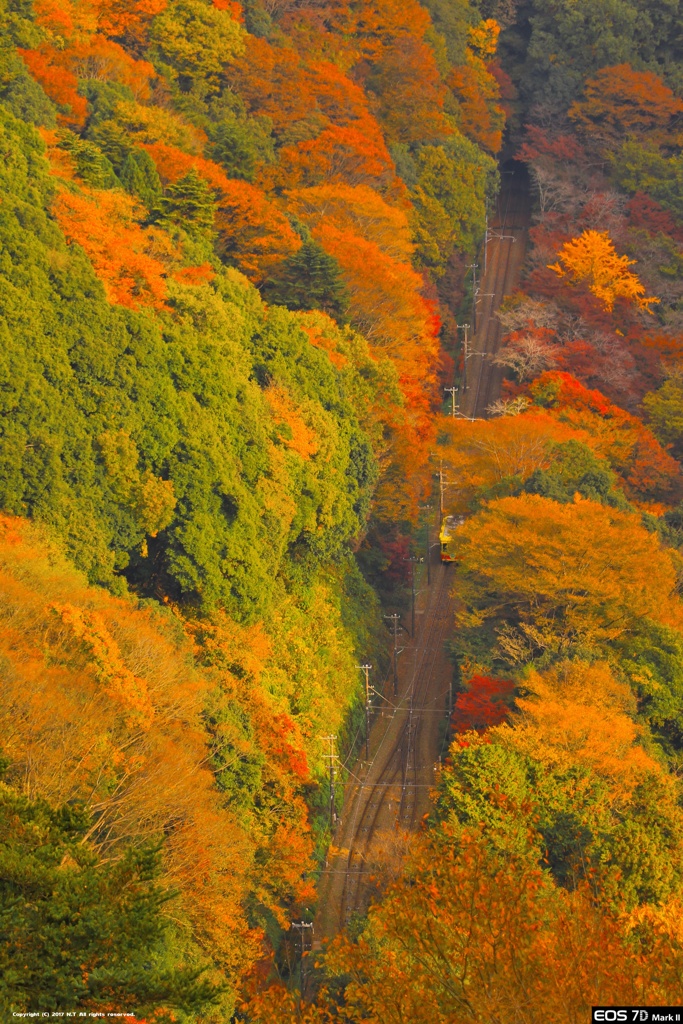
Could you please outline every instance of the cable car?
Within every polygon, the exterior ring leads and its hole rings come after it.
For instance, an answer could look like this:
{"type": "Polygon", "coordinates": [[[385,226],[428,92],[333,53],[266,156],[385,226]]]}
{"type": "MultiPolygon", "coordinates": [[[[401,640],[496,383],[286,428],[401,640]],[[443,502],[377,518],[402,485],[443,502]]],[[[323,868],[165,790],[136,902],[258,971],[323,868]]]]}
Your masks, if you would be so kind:
{"type": "Polygon", "coordinates": [[[457,561],[455,550],[456,531],[465,524],[465,516],[448,515],[442,521],[439,537],[441,548],[441,561],[445,563],[457,561]]]}

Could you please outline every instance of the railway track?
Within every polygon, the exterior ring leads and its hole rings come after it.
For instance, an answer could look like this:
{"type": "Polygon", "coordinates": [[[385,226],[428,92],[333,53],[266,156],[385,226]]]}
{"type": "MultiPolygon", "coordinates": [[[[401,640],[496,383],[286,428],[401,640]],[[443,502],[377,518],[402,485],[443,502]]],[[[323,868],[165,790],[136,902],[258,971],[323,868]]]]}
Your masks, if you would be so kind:
{"type": "MultiPolygon", "coordinates": [[[[346,787],[343,818],[338,824],[320,881],[314,948],[343,928],[356,913],[364,913],[373,897],[400,870],[410,832],[414,832],[430,806],[429,794],[434,782],[435,763],[443,751],[443,725],[447,710],[452,672],[444,647],[453,615],[449,566],[441,564],[435,549],[431,586],[422,605],[417,637],[407,645],[400,661],[398,698],[386,693],[382,713],[375,718],[370,735],[370,759],[355,764],[346,787]]],[[[468,364],[468,385],[460,397],[460,413],[470,417],[484,417],[488,406],[499,397],[503,371],[492,362],[501,345],[502,327],[494,315],[504,297],[514,289],[520,274],[527,245],[530,210],[527,173],[522,164],[511,164],[503,168],[502,187],[484,250],[485,269],[475,299],[476,323],[468,364]]]]}
{"type": "Polygon", "coordinates": [[[429,792],[433,785],[435,765],[446,712],[452,670],[443,647],[452,619],[452,603],[449,593],[449,567],[434,562],[432,581],[419,617],[421,624],[413,641],[407,643],[400,664],[398,697],[386,697],[381,714],[376,718],[370,733],[370,760],[356,765],[346,791],[343,819],[334,838],[320,884],[319,908],[315,928],[316,943],[335,934],[357,913],[363,913],[375,893],[399,870],[406,848],[407,834],[414,831],[429,807],[429,792]]]}
{"type": "Polygon", "coordinates": [[[467,361],[464,388],[459,396],[460,410],[466,417],[485,418],[487,407],[500,396],[504,368],[496,366],[493,360],[500,349],[503,329],[495,315],[504,298],[513,291],[519,279],[527,247],[530,218],[530,205],[528,176],[525,165],[512,161],[502,169],[502,181],[495,214],[489,228],[483,254],[484,270],[479,287],[475,293],[474,308],[475,331],[467,361]]]}

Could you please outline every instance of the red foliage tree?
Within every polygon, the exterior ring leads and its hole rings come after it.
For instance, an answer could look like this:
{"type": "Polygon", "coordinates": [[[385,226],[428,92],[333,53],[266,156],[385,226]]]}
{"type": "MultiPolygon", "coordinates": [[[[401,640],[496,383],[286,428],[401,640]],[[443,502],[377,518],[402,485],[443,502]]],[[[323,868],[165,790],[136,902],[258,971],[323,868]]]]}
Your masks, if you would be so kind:
{"type": "Polygon", "coordinates": [[[451,720],[452,729],[458,733],[474,730],[481,732],[504,721],[510,712],[509,702],[515,685],[510,681],[486,676],[473,676],[467,684],[468,688],[466,692],[459,694],[455,702],[451,720]]]}
{"type": "Polygon", "coordinates": [[[672,501],[677,499],[681,484],[681,471],[679,463],[659,444],[652,432],[640,419],[618,407],[597,390],[590,390],[569,374],[555,371],[542,374],[531,386],[531,392],[538,403],[549,406],[553,415],[592,436],[596,451],[608,458],[614,468],[622,477],[627,491],[634,500],[672,501]]]}
{"type": "Polygon", "coordinates": [[[664,234],[679,242],[683,242],[683,229],[674,219],[670,212],[666,210],[658,203],[649,196],[641,192],[637,192],[628,202],[627,207],[629,222],[632,227],[646,231],[650,235],[664,234]]]}

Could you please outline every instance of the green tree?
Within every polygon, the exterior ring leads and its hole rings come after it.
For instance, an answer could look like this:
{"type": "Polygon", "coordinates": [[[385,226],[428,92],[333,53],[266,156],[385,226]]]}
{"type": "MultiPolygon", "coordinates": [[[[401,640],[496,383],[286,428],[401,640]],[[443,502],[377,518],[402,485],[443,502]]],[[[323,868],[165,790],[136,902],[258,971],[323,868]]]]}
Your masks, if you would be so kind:
{"type": "Polygon", "coordinates": [[[505,64],[509,69],[526,109],[539,104],[549,110],[564,113],[579,95],[586,79],[603,67],[628,63],[635,67],[647,66],[653,71],[671,75],[673,88],[679,87],[681,51],[678,4],[660,0],[646,4],[630,0],[535,0],[526,0],[518,6],[516,21],[503,35],[501,48],[505,64]]]}
{"type": "Polygon", "coordinates": [[[677,154],[666,156],[654,147],[649,147],[633,140],[624,142],[618,150],[610,156],[613,180],[624,190],[634,193],[640,191],[649,195],[674,214],[678,219],[683,219],[683,155],[677,154]]]}
{"type": "Polygon", "coordinates": [[[200,1011],[215,1001],[220,992],[200,977],[200,972],[163,966],[171,951],[168,925],[162,909],[172,895],[162,890],[156,880],[160,871],[159,851],[149,847],[129,852],[119,860],[101,864],[85,838],[93,823],[76,807],[51,808],[43,801],[29,801],[0,782],[0,928],[3,938],[0,950],[0,1006],[9,1020],[13,1012],[120,1009],[171,1021],[170,1010],[200,1011]]]}
{"type": "Polygon", "coordinates": [[[629,506],[621,491],[616,488],[617,475],[583,443],[571,440],[553,445],[549,452],[552,462],[548,469],[537,469],[524,485],[524,491],[564,503],[572,502],[577,493],[586,499],[607,504],[626,511],[629,506]]]}
{"type": "Polygon", "coordinates": [[[417,181],[411,192],[415,214],[415,234],[418,254],[422,263],[438,275],[443,274],[449,259],[456,250],[472,252],[484,234],[487,199],[493,195],[497,187],[498,177],[495,162],[473,143],[461,136],[455,136],[441,146],[423,146],[416,155],[417,181]]]}
{"type": "Polygon", "coordinates": [[[40,45],[41,33],[31,18],[30,5],[6,0],[0,0],[0,101],[17,117],[26,122],[53,128],[56,122],[56,107],[29,73],[23,61],[15,51],[15,47],[30,48],[40,45]]]}
{"type": "Polygon", "coordinates": [[[131,149],[124,159],[118,174],[121,183],[127,191],[136,196],[151,210],[160,202],[162,191],[162,185],[156,168],[149,154],[145,150],[131,149]]]}
{"type": "MultiPolygon", "coordinates": [[[[0,140],[9,157],[0,167],[2,261],[0,274],[0,504],[3,509],[50,523],[89,580],[122,590],[126,580],[146,593],[170,593],[209,607],[220,603],[241,620],[261,614],[272,598],[272,579],[289,563],[306,563],[310,574],[324,561],[339,558],[363,528],[376,475],[373,445],[382,446],[371,416],[377,393],[384,393],[386,373],[375,371],[359,340],[337,339],[350,353],[347,367],[339,371],[324,350],[313,346],[297,314],[276,306],[266,311],[257,292],[235,271],[219,268],[213,282],[188,286],[168,281],[172,312],[141,313],[108,304],[83,250],[67,244],[47,210],[54,187],[36,131],[0,109],[0,140]],[[317,439],[303,454],[292,448],[285,423],[279,421],[268,395],[285,394],[286,415],[317,439]],[[365,379],[355,367],[357,359],[369,368],[365,379]]],[[[197,190],[176,188],[176,209],[208,219],[204,183],[197,190]]]]}
{"type": "Polygon", "coordinates": [[[210,231],[213,227],[216,205],[212,192],[205,180],[193,168],[178,182],[167,186],[160,204],[161,220],[169,220],[177,222],[187,230],[210,231]]]}
{"type": "Polygon", "coordinates": [[[234,115],[224,118],[209,129],[211,141],[209,155],[224,166],[229,176],[253,182],[258,164],[273,162],[274,158],[274,149],[269,119],[234,115]]]}
{"type": "Polygon", "coordinates": [[[214,92],[218,91],[224,66],[244,51],[244,30],[230,13],[202,0],[174,0],[154,20],[151,31],[149,57],[156,66],[179,84],[183,91],[190,91],[193,85],[204,86],[214,92]]]}
{"type": "Polygon", "coordinates": [[[435,814],[437,820],[461,829],[479,827],[494,849],[521,856],[528,847],[530,834],[537,833],[537,860],[549,869],[558,884],[570,889],[589,879],[604,899],[633,906],[647,902],[662,902],[679,892],[683,883],[683,816],[670,789],[653,773],[643,778],[627,801],[615,801],[604,779],[581,763],[559,771],[515,749],[515,729],[491,730],[484,741],[467,734],[467,744],[451,746],[452,762],[442,773],[435,814]]]}
{"type": "Polygon", "coordinates": [[[330,255],[313,238],[308,238],[297,252],[286,260],[276,276],[270,279],[262,290],[265,298],[271,303],[283,305],[292,310],[320,309],[342,323],[345,319],[349,301],[337,261],[330,255]]]}
{"type": "Polygon", "coordinates": [[[426,0],[424,5],[430,12],[435,29],[445,40],[448,58],[451,64],[457,65],[465,63],[465,52],[468,41],[468,29],[477,24],[481,19],[478,9],[467,0],[426,0]]]}
{"type": "MultiPolygon", "coordinates": [[[[117,112],[117,108],[120,103],[135,103],[135,97],[130,87],[118,82],[94,79],[85,79],[79,85],[79,90],[86,98],[88,102],[88,110],[86,135],[101,146],[101,139],[97,137],[97,131],[104,123],[114,122],[117,112]]],[[[108,151],[107,154],[117,166],[117,162],[108,151]]],[[[105,152],[107,147],[102,146],[105,152]]]]}
{"type": "Polygon", "coordinates": [[[115,110],[120,98],[119,94],[114,94],[102,117],[91,117],[87,131],[87,136],[108,159],[117,175],[119,181],[128,192],[138,197],[149,210],[156,209],[159,205],[163,189],[155,164],[149,154],[143,148],[134,147],[128,134],[114,118],[115,110]]]}
{"type": "Polygon", "coordinates": [[[110,160],[95,144],[87,139],[82,139],[69,131],[61,131],[59,147],[69,153],[73,160],[77,174],[90,186],[97,189],[105,189],[116,188],[120,184],[110,160]]]}
{"type": "Polygon", "coordinates": [[[30,76],[23,62],[13,52],[0,49],[0,101],[17,117],[26,122],[51,128],[56,125],[56,109],[37,82],[30,76]]]}
{"type": "MultiPolygon", "coordinates": [[[[683,638],[679,631],[655,622],[644,620],[629,635],[614,644],[620,672],[629,682],[633,691],[637,695],[641,714],[648,723],[653,734],[673,764],[679,764],[682,758],[683,744],[683,638]]],[[[669,522],[674,514],[668,514],[669,522]]]]}
{"type": "Polygon", "coordinates": [[[664,444],[671,444],[678,459],[683,456],[683,375],[675,372],[657,391],[651,392],[644,396],[643,405],[653,430],[658,439],[664,444]]]}

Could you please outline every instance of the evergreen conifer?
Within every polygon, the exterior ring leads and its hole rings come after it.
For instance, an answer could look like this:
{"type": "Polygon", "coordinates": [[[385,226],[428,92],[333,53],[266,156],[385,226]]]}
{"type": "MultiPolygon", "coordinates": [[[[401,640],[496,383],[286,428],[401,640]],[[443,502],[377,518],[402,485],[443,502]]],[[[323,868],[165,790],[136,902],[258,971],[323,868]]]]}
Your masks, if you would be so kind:
{"type": "Polygon", "coordinates": [[[267,282],[263,290],[264,295],[269,302],[285,306],[293,310],[319,309],[340,322],[344,322],[348,306],[348,296],[337,261],[314,240],[309,237],[296,253],[285,261],[278,275],[267,282]]]}
{"type": "Polygon", "coordinates": [[[167,186],[161,202],[161,220],[169,219],[180,223],[185,229],[205,231],[212,229],[215,212],[215,203],[209,187],[193,168],[184,177],[174,184],[167,186]]]}

